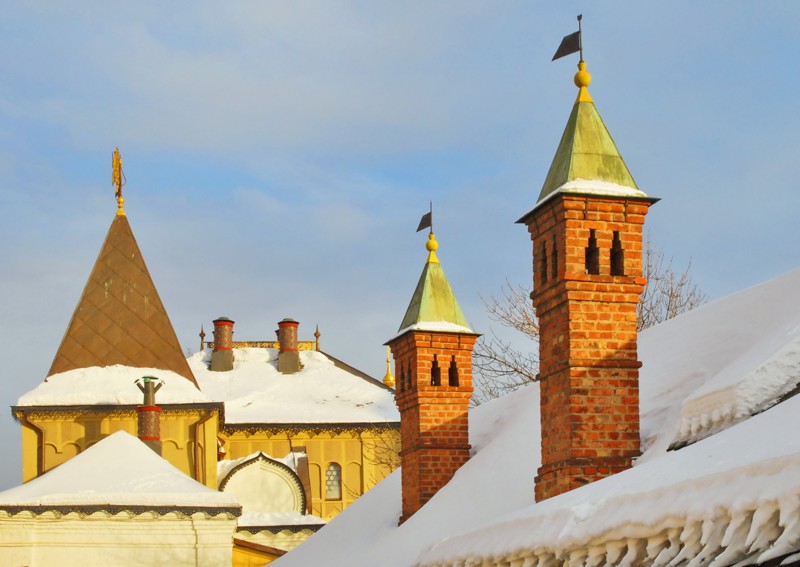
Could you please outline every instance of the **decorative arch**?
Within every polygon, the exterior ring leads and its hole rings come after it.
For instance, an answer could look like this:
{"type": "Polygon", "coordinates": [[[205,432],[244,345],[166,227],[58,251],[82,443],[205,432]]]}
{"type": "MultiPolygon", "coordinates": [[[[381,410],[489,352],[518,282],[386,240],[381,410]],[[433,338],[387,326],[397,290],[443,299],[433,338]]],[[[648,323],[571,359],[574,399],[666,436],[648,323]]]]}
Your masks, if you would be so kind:
{"type": "Polygon", "coordinates": [[[244,513],[279,513],[294,512],[302,514],[306,513],[307,497],[301,479],[294,470],[285,464],[269,457],[261,451],[232,468],[219,484],[219,491],[235,494],[238,498],[244,513]]]}

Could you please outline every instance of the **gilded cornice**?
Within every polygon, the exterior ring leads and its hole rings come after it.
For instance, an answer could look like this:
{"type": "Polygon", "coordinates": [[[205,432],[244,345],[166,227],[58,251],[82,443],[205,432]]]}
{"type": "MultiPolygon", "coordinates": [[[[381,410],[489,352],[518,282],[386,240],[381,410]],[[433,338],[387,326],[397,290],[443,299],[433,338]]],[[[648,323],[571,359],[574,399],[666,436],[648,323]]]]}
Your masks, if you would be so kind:
{"type": "Polygon", "coordinates": [[[275,437],[284,435],[295,436],[300,434],[317,435],[327,434],[334,435],[350,434],[356,436],[371,430],[381,431],[400,430],[400,422],[355,423],[302,423],[280,424],[257,423],[225,424],[220,432],[229,436],[238,433],[243,433],[248,437],[259,434],[275,437]]]}
{"type": "Polygon", "coordinates": [[[131,518],[148,514],[156,518],[172,514],[181,519],[186,519],[200,513],[205,518],[217,517],[224,514],[228,520],[241,516],[241,507],[204,507],[182,506],[115,505],[111,504],[95,505],[79,505],[0,505],[0,513],[7,517],[16,516],[27,512],[32,518],[50,513],[57,519],[73,514],[82,519],[95,514],[102,514],[108,517],[124,514],[131,518]]]}
{"type": "MultiPolygon", "coordinates": [[[[21,421],[21,415],[28,419],[47,420],[54,420],[73,419],[88,414],[101,414],[105,417],[124,418],[136,415],[136,405],[89,405],[85,406],[11,406],[12,415],[17,422],[21,421]]],[[[209,411],[220,416],[220,422],[224,417],[224,406],[222,402],[210,402],[208,403],[182,404],[167,404],[161,405],[162,411],[162,416],[199,416],[209,411]]]]}
{"type": "Polygon", "coordinates": [[[307,532],[312,535],[327,524],[298,524],[296,525],[285,525],[263,526],[237,526],[237,533],[246,532],[254,535],[263,532],[268,532],[275,535],[289,535],[307,532]]]}

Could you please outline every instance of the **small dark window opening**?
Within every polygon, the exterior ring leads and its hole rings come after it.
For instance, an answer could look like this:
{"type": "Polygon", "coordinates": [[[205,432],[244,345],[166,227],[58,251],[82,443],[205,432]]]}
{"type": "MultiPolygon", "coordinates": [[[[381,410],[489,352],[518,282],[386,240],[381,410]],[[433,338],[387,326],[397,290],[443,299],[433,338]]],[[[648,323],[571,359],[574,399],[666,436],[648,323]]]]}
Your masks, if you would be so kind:
{"type": "Polygon", "coordinates": [[[557,242],[554,238],[552,254],[552,277],[554,280],[558,280],[558,257],[557,246],[557,242]]]}
{"type": "Polygon", "coordinates": [[[544,241],[541,246],[540,269],[540,277],[543,284],[548,281],[548,270],[547,251],[547,247],[544,241]]]}
{"type": "Polygon", "coordinates": [[[599,260],[600,252],[597,243],[595,229],[590,229],[590,235],[588,245],[585,249],[585,256],[586,274],[597,275],[600,273],[599,266],[599,260]]]}
{"type": "Polygon", "coordinates": [[[452,358],[448,373],[449,386],[459,386],[459,380],[458,371],[456,363],[455,356],[452,356],[452,358]]]}
{"type": "Polygon", "coordinates": [[[434,355],[434,358],[431,369],[431,386],[441,386],[441,370],[439,366],[438,361],[437,355],[434,355]]]}
{"type": "Polygon", "coordinates": [[[624,275],[624,253],[620,239],[619,231],[614,231],[611,252],[611,275],[624,275]]]}

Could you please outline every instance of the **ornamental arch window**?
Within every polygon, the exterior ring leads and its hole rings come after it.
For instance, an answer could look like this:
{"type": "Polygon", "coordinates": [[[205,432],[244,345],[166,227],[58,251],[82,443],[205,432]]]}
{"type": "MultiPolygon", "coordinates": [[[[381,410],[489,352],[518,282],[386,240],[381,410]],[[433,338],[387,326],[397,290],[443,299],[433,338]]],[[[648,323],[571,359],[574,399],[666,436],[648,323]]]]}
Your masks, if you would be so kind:
{"type": "Polygon", "coordinates": [[[325,473],[325,496],[326,500],[342,500],[342,470],[339,464],[332,462],[329,463],[325,473]]]}

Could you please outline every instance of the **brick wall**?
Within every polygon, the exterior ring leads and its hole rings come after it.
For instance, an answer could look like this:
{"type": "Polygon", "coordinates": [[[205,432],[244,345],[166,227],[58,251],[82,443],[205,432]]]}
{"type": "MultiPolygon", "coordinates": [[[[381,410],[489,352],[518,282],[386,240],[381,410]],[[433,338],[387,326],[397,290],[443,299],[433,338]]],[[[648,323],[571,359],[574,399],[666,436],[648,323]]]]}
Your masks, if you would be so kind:
{"type": "Polygon", "coordinates": [[[402,516],[401,523],[423,506],[435,493],[451,479],[456,470],[469,459],[468,405],[472,392],[472,352],[477,336],[453,333],[410,331],[389,342],[395,360],[396,400],[401,416],[402,516]],[[432,385],[432,369],[435,359],[439,369],[439,385],[432,385]],[[458,385],[450,385],[450,368],[454,363],[457,370],[458,385]]]}
{"type": "Polygon", "coordinates": [[[539,501],[628,468],[639,453],[639,408],[636,309],[645,281],[642,277],[642,227],[650,202],[598,196],[558,195],[535,212],[528,226],[533,243],[534,259],[534,290],[532,297],[540,324],[540,363],[542,463],[536,478],[535,495],[539,501]],[[590,238],[596,246],[594,265],[590,259],[590,238]],[[615,264],[611,252],[616,233],[618,243],[615,264]]]}

